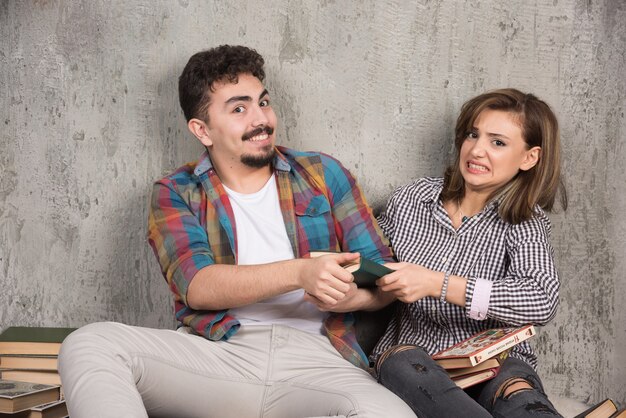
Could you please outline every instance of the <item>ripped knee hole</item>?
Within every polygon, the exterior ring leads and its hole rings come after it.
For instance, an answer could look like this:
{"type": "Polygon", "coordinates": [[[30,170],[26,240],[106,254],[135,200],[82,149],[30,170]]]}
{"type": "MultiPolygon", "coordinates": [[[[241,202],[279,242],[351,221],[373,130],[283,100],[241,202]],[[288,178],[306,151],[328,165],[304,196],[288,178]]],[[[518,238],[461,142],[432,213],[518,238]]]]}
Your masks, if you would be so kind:
{"type": "Polygon", "coordinates": [[[510,379],[505,381],[498,389],[495,396],[494,400],[500,397],[506,399],[515,394],[523,391],[536,389],[528,380],[521,378],[514,377],[510,379]]]}
{"type": "Polygon", "coordinates": [[[380,356],[375,365],[375,370],[377,374],[379,374],[381,366],[387,359],[387,358],[391,356],[407,350],[416,349],[417,347],[411,344],[401,344],[399,345],[393,346],[389,348],[384,352],[380,356]]]}

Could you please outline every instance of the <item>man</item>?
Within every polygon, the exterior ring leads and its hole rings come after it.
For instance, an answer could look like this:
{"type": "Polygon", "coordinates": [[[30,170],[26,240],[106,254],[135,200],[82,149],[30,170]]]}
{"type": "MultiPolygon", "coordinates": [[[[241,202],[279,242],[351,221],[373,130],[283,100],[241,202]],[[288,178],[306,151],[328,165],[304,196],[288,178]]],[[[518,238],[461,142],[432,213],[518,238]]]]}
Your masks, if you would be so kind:
{"type": "Polygon", "coordinates": [[[314,304],[330,308],[355,292],[352,276],[339,265],[362,255],[381,261],[391,256],[362,194],[349,172],[331,157],[317,153],[303,153],[275,146],[277,119],[264,85],[263,58],[253,50],[239,46],[222,46],[192,55],[179,80],[180,102],[191,132],[208,150],[196,164],[189,164],[154,184],[148,237],[175,299],[176,316],[181,326],[178,331],[146,329],[111,323],[86,325],[68,338],[61,349],[60,370],[71,417],[184,417],[415,416],[399,398],[381,386],[363,369],[367,362],[355,339],[350,315],[324,314],[314,304]],[[306,258],[311,250],[333,250],[339,253],[312,259],[306,258]]]}

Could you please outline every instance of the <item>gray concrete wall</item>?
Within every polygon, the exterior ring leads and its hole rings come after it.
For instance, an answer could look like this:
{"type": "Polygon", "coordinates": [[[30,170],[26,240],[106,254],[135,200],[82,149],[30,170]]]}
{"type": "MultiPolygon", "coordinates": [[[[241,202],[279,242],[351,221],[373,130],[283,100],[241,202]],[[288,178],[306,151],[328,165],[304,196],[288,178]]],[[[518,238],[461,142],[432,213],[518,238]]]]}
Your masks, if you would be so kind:
{"type": "Polygon", "coordinates": [[[333,153],[358,175],[371,203],[380,209],[392,189],[419,176],[440,174],[451,153],[453,125],[460,106],[465,100],[488,89],[511,86],[536,93],[553,106],[561,121],[570,211],[552,215],[554,247],[562,276],[562,300],[557,317],[534,341],[541,354],[541,372],[551,392],[592,403],[605,397],[626,400],[626,280],[626,194],[625,99],[626,3],[622,0],[450,1],[267,1],[259,2],[134,0],[128,1],[0,0],[0,329],[12,325],[77,326],[95,321],[112,320],[154,327],[173,327],[171,298],[145,239],[148,197],[152,180],[198,155],[201,150],[187,132],[177,101],[176,79],[191,53],[223,43],[244,44],[254,47],[266,57],[269,88],[282,125],[279,131],[280,142],[286,146],[333,153]]]}

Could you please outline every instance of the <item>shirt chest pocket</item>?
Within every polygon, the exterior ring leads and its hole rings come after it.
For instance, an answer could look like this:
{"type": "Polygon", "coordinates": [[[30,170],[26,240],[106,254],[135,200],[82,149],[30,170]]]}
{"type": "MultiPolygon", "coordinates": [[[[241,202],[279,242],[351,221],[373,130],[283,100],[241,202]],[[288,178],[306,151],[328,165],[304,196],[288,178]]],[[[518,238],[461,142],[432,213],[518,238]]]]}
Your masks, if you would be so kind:
{"type": "Polygon", "coordinates": [[[334,233],[334,225],[329,201],[328,201],[324,195],[316,195],[310,199],[297,202],[295,206],[295,212],[298,225],[306,236],[309,243],[309,248],[316,249],[331,249],[335,247],[336,241],[334,233]]]}

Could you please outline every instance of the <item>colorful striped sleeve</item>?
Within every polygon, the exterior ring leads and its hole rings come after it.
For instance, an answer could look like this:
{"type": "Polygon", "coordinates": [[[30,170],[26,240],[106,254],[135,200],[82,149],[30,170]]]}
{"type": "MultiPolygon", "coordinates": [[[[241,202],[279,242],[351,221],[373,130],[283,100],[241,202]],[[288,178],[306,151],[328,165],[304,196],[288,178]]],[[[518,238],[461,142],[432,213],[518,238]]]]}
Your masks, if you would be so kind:
{"type": "Polygon", "coordinates": [[[178,186],[189,184],[191,180],[187,173],[179,173],[156,182],[153,188],[149,218],[148,233],[149,242],[158,260],[163,274],[176,298],[186,305],[188,287],[195,274],[201,269],[214,263],[214,258],[208,244],[206,231],[201,222],[203,210],[192,212],[189,205],[203,207],[202,202],[203,198],[198,187],[189,188],[191,195],[187,197],[189,201],[185,201],[178,190],[178,186]]]}

